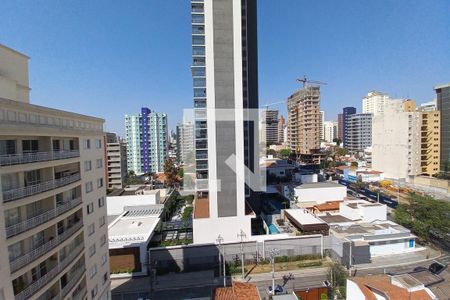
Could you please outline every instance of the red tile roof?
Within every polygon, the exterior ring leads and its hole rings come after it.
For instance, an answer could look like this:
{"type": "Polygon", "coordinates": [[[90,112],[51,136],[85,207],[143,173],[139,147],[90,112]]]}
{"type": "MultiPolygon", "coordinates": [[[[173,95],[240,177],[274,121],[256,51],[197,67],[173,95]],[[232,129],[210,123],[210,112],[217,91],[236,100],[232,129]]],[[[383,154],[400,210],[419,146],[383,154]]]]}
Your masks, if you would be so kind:
{"type": "Polygon", "coordinates": [[[220,288],[216,288],[214,295],[213,300],[260,300],[259,292],[255,284],[239,282],[233,280],[232,287],[220,288]]]}

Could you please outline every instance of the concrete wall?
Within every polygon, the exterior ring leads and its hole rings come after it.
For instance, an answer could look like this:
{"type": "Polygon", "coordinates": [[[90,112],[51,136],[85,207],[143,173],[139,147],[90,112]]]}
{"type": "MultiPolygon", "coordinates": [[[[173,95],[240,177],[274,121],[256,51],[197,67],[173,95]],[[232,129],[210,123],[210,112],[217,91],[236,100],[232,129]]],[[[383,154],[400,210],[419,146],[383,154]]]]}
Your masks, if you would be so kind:
{"type": "MultiPolygon", "coordinates": [[[[220,248],[215,244],[196,245],[154,248],[149,250],[150,263],[152,269],[156,269],[158,274],[169,272],[187,271],[218,268],[220,248]]],[[[262,242],[252,241],[243,242],[244,260],[248,263],[256,263],[259,259],[269,258],[269,253],[271,249],[275,248],[280,251],[279,256],[290,256],[312,254],[321,254],[321,236],[306,237],[308,236],[288,237],[281,239],[266,240],[262,242]]],[[[222,245],[226,261],[231,262],[236,261],[241,259],[241,243],[227,243],[222,245]]],[[[324,245],[329,245],[328,237],[324,237],[323,241],[324,245]]]]}
{"type": "Polygon", "coordinates": [[[345,186],[340,187],[318,188],[313,188],[303,189],[295,188],[294,190],[299,202],[304,202],[315,201],[319,204],[326,203],[324,202],[330,201],[343,200],[347,196],[346,191],[347,190],[345,186]]]}
{"type": "Polygon", "coordinates": [[[442,191],[446,192],[450,192],[450,185],[448,180],[444,180],[431,177],[423,176],[415,176],[413,179],[413,183],[419,185],[423,185],[431,188],[435,188],[442,192],[442,191]]]}
{"type": "Polygon", "coordinates": [[[140,195],[118,196],[106,196],[107,207],[107,211],[108,215],[117,215],[122,214],[125,206],[151,205],[160,203],[160,193],[158,190],[156,193],[150,194],[140,195]]]}

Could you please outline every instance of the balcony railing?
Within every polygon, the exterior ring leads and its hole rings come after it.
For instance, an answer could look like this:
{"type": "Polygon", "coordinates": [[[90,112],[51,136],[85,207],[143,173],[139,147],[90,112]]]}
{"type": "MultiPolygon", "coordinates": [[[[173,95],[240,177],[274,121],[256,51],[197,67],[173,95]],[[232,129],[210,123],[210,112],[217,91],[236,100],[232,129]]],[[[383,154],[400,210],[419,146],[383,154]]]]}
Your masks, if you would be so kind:
{"type": "Polygon", "coordinates": [[[48,210],[34,217],[19,223],[13,225],[6,228],[6,234],[7,238],[9,238],[23,232],[35,227],[48,221],[58,216],[79,205],[82,203],[82,198],[80,197],[71,200],[54,209],[48,210]]]}
{"type": "Polygon", "coordinates": [[[10,260],[11,272],[12,273],[35,260],[39,257],[47,253],[71,236],[83,226],[82,220],[66,230],[56,238],[51,240],[37,248],[11,261],[10,260]]]}
{"type": "MultiPolygon", "coordinates": [[[[80,254],[83,247],[74,251],[60,263],[43,276],[34,282],[14,297],[17,300],[23,300],[27,299],[37,291],[46,285],[55,278],[55,276],[65,269],[70,262],[72,262],[75,257],[80,254]]],[[[63,288],[60,299],[63,299],[65,295],[65,289],[71,285],[71,286],[66,292],[66,293],[71,290],[79,280],[85,270],[80,268],[71,278],[67,285],[63,288]]],[[[58,296],[54,298],[58,299],[58,296]]]]}
{"type": "Polygon", "coordinates": [[[48,181],[37,184],[16,189],[9,190],[3,192],[3,202],[7,202],[26,197],[41,193],[60,187],[64,186],[77,181],[81,179],[80,172],[72,175],[61,178],[48,181]]]}
{"type": "Polygon", "coordinates": [[[77,294],[73,296],[72,300],[80,300],[85,299],[86,293],[87,295],[87,291],[86,287],[85,287],[81,289],[77,294]]]}
{"type": "MultiPolygon", "coordinates": [[[[79,269],[75,272],[75,273],[70,276],[71,278],[70,280],[64,288],[62,289],[61,294],[61,299],[63,299],[77,283],[78,283],[85,272],[85,269],[83,268],[79,269]]],[[[83,294],[82,290],[80,294],[83,294]]]]}
{"type": "Polygon", "coordinates": [[[4,155],[0,155],[0,166],[5,166],[30,163],[47,161],[64,159],[77,157],[81,156],[79,150],[62,150],[64,151],[59,151],[39,152],[18,154],[4,155]]]}

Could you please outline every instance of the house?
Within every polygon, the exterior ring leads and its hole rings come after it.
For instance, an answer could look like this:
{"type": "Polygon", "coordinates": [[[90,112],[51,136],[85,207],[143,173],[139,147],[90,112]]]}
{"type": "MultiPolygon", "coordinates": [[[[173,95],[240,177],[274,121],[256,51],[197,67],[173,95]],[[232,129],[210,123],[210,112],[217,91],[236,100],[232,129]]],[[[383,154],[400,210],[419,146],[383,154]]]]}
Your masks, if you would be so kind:
{"type": "Polygon", "coordinates": [[[345,199],[347,195],[347,189],[345,186],[332,182],[318,182],[314,183],[305,183],[294,188],[294,196],[299,203],[306,202],[315,202],[318,204],[323,204],[330,201],[341,201],[345,199]]]}
{"type": "Polygon", "coordinates": [[[258,289],[256,285],[251,283],[246,283],[237,281],[233,281],[231,287],[226,287],[216,288],[214,292],[213,300],[261,300],[258,289]]]}

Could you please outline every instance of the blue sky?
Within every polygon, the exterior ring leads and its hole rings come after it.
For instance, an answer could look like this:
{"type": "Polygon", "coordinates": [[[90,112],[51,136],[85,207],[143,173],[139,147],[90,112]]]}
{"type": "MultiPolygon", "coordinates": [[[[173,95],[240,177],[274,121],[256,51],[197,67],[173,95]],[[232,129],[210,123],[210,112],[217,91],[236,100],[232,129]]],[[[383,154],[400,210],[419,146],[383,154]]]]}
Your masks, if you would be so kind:
{"type": "MultiPolygon", "coordinates": [[[[182,109],[192,107],[192,91],[190,71],[191,49],[189,0],[144,0],[128,2],[116,0],[79,1],[75,0],[1,0],[0,5],[0,42],[30,56],[30,79],[32,103],[106,118],[106,130],[124,133],[124,114],[138,112],[141,105],[168,114],[171,129],[182,118],[182,109]]],[[[423,103],[434,98],[433,85],[450,82],[450,0],[349,0],[345,1],[261,0],[258,2],[259,74],[260,105],[282,101],[300,86],[294,80],[306,74],[309,78],[327,82],[322,91],[322,106],[327,120],[335,120],[342,106],[356,106],[359,112],[362,98],[369,90],[376,89],[400,98],[409,97],[423,103]]],[[[284,104],[277,107],[285,111],[284,104]]]]}

